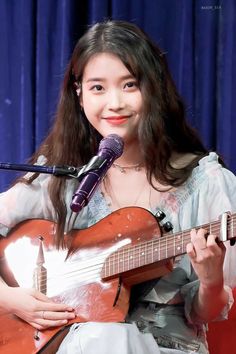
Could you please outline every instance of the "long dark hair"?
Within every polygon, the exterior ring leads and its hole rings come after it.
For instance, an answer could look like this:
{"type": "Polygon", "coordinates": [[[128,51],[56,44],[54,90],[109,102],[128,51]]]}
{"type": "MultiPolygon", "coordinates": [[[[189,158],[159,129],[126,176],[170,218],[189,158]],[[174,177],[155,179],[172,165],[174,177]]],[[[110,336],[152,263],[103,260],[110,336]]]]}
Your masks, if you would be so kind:
{"type": "MultiPolygon", "coordinates": [[[[54,124],[49,134],[31,159],[32,163],[36,161],[39,155],[44,155],[47,160],[47,164],[80,166],[87,163],[96,152],[100,141],[102,137],[90,124],[86,118],[80,106],[78,97],[75,90],[82,82],[84,68],[90,58],[97,53],[106,52],[117,55],[130,72],[138,81],[143,99],[143,118],[140,123],[139,134],[140,144],[147,169],[148,180],[151,184],[153,178],[166,185],[179,186],[187,179],[199,159],[207,152],[197,134],[186,122],[183,103],[169,72],[165,57],[161,50],[151,41],[143,31],[134,24],[123,21],[109,21],[102,23],[98,23],[92,26],[77,43],[66,71],[54,124]],[[196,155],[196,159],[182,168],[175,169],[170,162],[173,152],[180,153],[192,153],[196,155]]],[[[63,243],[63,235],[65,224],[65,219],[67,211],[64,198],[66,178],[52,177],[49,186],[49,194],[56,213],[58,225],[58,246],[63,243]]],[[[31,183],[37,177],[36,173],[27,183],[31,183]]]]}

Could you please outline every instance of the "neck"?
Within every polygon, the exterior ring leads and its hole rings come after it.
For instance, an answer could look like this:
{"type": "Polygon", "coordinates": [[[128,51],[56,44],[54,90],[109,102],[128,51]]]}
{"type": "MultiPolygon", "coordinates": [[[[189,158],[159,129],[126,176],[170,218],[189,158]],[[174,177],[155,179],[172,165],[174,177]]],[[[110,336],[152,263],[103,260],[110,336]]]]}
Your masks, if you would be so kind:
{"type": "Polygon", "coordinates": [[[118,158],[115,162],[115,164],[117,164],[121,166],[128,166],[144,165],[144,163],[143,158],[141,154],[141,150],[137,141],[132,142],[126,143],[125,144],[123,153],[120,158],[118,158]]]}

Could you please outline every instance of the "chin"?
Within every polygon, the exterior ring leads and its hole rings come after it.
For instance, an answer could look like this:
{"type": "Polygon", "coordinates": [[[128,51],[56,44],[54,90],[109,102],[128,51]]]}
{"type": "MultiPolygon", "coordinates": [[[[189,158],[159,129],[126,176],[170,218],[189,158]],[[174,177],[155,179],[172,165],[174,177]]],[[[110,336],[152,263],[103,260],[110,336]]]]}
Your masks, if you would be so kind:
{"type": "Polygon", "coordinates": [[[109,129],[97,129],[100,134],[104,137],[106,137],[111,134],[116,134],[122,138],[125,143],[130,143],[136,141],[138,141],[138,134],[134,132],[137,129],[133,129],[133,131],[128,130],[120,127],[112,127],[109,129]]]}

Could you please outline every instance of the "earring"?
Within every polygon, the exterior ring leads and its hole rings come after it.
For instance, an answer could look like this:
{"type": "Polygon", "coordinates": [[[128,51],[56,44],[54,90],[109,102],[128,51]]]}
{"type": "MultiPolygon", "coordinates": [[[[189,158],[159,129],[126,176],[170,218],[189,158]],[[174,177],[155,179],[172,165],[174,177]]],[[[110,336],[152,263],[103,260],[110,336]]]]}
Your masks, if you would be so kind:
{"type": "Polygon", "coordinates": [[[74,88],[75,86],[77,96],[79,97],[81,93],[81,83],[75,82],[74,83],[74,88]]]}

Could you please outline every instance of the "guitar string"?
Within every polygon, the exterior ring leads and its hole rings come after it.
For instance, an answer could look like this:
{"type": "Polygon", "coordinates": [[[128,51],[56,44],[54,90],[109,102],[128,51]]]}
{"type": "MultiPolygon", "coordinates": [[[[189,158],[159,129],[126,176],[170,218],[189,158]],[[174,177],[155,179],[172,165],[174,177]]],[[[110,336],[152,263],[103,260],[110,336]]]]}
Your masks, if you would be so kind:
{"type": "MultiPolygon", "coordinates": [[[[100,257],[96,257],[97,260],[101,259],[101,263],[97,263],[94,265],[90,265],[80,269],[80,273],[81,271],[94,268],[94,266],[103,264],[104,263],[104,259],[106,256],[110,257],[110,261],[114,262],[113,263],[113,264],[121,262],[120,261],[119,254],[122,254],[123,259],[124,257],[131,254],[132,252],[133,260],[132,258],[133,263],[136,259],[140,259],[140,251],[144,252],[145,250],[145,255],[148,257],[153,254],[153,250],[151,249],[150,251],[150,245],[153,249],[153,247],[158,247],[158,252],[165,253],[169,251],[170,249],[173,250],[173,238],[171,237],[165,237],[165,239],[163,242],[163,238],[159,238],[155,240],[151,240],[144,242],[141,243],[137,245],[131,245],[127,247],[119,249],[113,252],[114,253],[108,252],[104,252],[102,256],[100,257]],[[171,241],[172,245],[168,245],[168,241],[171,241]],[[138,255],[134,254],[138,252],[138,255]]],[[[182,239],[178,239],[174,241],[177,242],[175,246],[178,246],[178,243],[185,246],[185,244],[183,244],[182,239]]],[[[173,257],[177,254],[173,254],[172,257],[173,257]]],[[[191,239],[189,238],[188,242],[191,239]]],[[[43,272],[42,270],[42,274],[43,276],[43,272]]],[[[128,258],[127,261],[129,260],[128,258]]]]}
{"type": "MultiPolygon", "coordinates": [[[[170,244],[168,247],[168,239],[170,239],[170,241],[173,241],[173,235],[168,235],[168,237],[155,239],[156,240],[151,240],[135,245],[130,245],[124,248],[119,249],[113,252],[112,254],[109,250],[106,255],[111,257],[114,256],[114,258],[117,254],[122,253],[123,256],[125,256],[125,253],[130,253],[130,251],[134,250],[133,254],[135,251],[139,251],[143,247],[146,249],[148,246],[150,250],[150,246],[151,244],[152,248],[155,243],[160,243],[159,248],[161,252],[164,251],[168,250],[173,249],[173,242],[170,243],[172,243],[171,247],[170,244]]],[[[176,238],[180,236],[187,232],[183,232],[185,233],[180,233],[175,235],[175,239],[176,238]]],[[[101,258],[103,261],[106,254],[106,252],[104,252],[101,258]]],[[[217,227],[214,231],[212,228],[213,234],[215,231],[219,231],[217,227]]],[[[182,243],[182,239],[178,240],[177,241],[177,242],[182,243]]],[[[83,269],[87,269],[90,267],[86,267],[83,269]]],[[[153,251],[151,249],[151,255],[153,251]]],[[[140,254],[138,254],[138,257],[140,257],[140,254]]],[[[99,257],[96,258],[99,259],[99,257]]]]}
{"type": "MultiPolygon", "coordinates": [[[[126,248],[115,251],[115,254],[122,253],[122,256],[125,256],[124,253],[130,253],[130,249],[142,250],[143,245],[151,244],[158,243],[159,245],[158,253],[168,252],[168,250],[173,249],[173,245],[168,247],[166,247],[167,241],[168,243],[168,238],[166,237],[164,242],[163,243],[163,238],[159,238],[155,240],[151,240],[141,244],[135,245],[131,245],[131,247],[126,247],[126,248]]],[[[73,276],[73,273],[77,273],[76,276],[81,275],[86,275],[86,280],[88,280],[88,274],[89,276],[97,274],[98,275],[96,271],[101,269],[98,265],[102,266],[104,263],[104,258],[106,254],[105,253],[104,253],[103,257],[98,257],[99,260],[99,258],[103,258],[101,263],[97,263],[93,265],[87,266],[76,271],[77,270],[75,270],[71,272],[64,273],[70,275],[70,277],[73,276]],[[90,269],[89,273],[87,270],[89,270],[90,269]]],[[[118,259],[114,259],[112,263],[114,264],[109,266],[111,267],[109,268],[116,267],[118,264],[118,268],[124,267],[120,264],[120,260],[118,256],[118,259]]],[[[140,258],[140,254],[136,255],[135,255],[131,262],[134,263],[138,258],[139,264],[141,259],[142,262],[144,258],[140,258]]],[[[215,227],[217,228],[211,228],[211,232],[214,233],[215,231],[219,231],[219,227],[215,227]]],[[[144,256],[147,258],[150,254],[153,255],[153,251],[149,252],[146,252],[144,256]]],[[[188,232],[184,231],[183,233],[177,233],[178,237],[188,232]]],[[[107,255],[111,257],[114,256],[114,253],[110,254],[109,252],[107,255]]],[[[167,236],[171,236],[173,241],[173,235],[165,235],[167,236]]],[[[55,277],[54,275],[54,279],[50,279],[54,281],[55,277]]],[[[46,280],[49,281],[50,277],[46,280]]],[[[128,262],[129,260],[130,259],[125,260],[128,262]]],[[[173,254],[173,256],[171,258],[175,256],[173,254]]],[[[42,271],[42,275],[43,277],[43,273],[42,271]]],[[[44,280],[42,280],[43,284],[44,280]]],[[[142,266],[143,264],[139,265],[142,266]]],[[[61,274],[58,275],[61,276],[61,274]]],[[[189,239],[190,241],[190,236],[189,239]]]]}
{"type": "MultiPolygon", "coordinates": [[[[93,282],[96,281],[100,283],[101,283],[101,279],[102,280],[106,282],[106,278],[105,280],[100,278],[98,272],[90,272],[90,274],[85,274],[84,278],[81,278],[78,284],[78,281],[76,286],[74,279],[73,277],[67,278],[67,282],[64,287],[62,292],[66,291],[72,288],[78,287],[78,285],[83,286],[84,284],[88,284],[93,282]]],[[[53,280],[55,285],[52,287],[52,282],[48,284],[49,283],[45,284],[45,282],[42,282],[41,287],[42,290],[40,291],[44,292],[43,287],[45,290],[50,288],[54,289],[57,284],[58,286],[58,282],[55,281],[58,279],[54,278],[53,280]]],[[[80,273],[78,271],[78,273],[80,276],[81,277],[80,273]]],[[[78,280],[77,276],[76,279],[78,280]]]]}

